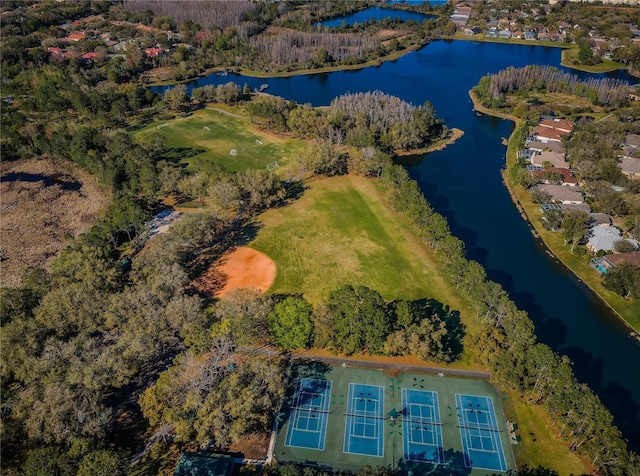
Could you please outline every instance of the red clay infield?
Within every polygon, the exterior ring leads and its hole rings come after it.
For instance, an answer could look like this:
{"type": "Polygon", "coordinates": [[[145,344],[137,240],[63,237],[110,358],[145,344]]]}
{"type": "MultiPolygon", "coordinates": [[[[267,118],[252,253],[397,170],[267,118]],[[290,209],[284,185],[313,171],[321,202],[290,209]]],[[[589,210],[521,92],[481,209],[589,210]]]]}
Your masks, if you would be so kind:
{"type": "Polygon", "coordinates": [[[193,284],[199,290],[218,298],[223,296],[232,289],[248,287],[253,287],[264,292],[270,287],[276,277],[276,267],[274,262],[264,254],[248,247],[239,247],[224,255],[208,269],[206,273],[196,280],[193,284]]]}

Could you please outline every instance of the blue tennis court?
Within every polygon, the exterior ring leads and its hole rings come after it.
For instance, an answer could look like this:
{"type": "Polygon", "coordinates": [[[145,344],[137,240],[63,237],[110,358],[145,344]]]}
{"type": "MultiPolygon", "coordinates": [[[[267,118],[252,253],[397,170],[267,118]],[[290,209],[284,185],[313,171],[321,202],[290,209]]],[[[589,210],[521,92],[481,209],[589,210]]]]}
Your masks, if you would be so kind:
{"type": "Polygon", "coordinates": [[[402,398],[403,439],[404,459],[410,461],[425,462],[441,464],[445,463],[442,435],[442,431],[438,400],[438,394],[432,391],[418,390],[402,388],[401,392],[402,398]]]}
{"type": "Polygon", "coordinates": [[[489,397],[471,395],[455,394],[456,400],[460,430],[463,447],[465,466],[481,469],[496,471],[506,471],[507,467],[501,441],[500,434],[493,404],[493,400],[489,397]]]}
{"type": "Polygon", "coordinates": [[[300,378],[297,383],[290,414],[290,419],[285,442],[285,446],[324,450],[329,412],[330,397],[332,382],[320,379],[300,378]]]}
{"type": "Polygon", "coordinates": [[[384,419],[383,415],[384,407],[384,387],[377,386],[349,383],[344,445],[343,449],[344,453],[368,455],[382,457],[384,452],[384,436],[383,431],[384,419]]]}

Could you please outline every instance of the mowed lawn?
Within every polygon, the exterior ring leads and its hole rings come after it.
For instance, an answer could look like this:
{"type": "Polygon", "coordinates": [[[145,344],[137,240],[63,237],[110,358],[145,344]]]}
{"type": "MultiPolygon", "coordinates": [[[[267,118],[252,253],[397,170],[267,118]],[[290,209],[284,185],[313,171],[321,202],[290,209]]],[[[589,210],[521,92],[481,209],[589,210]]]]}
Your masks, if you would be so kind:
{"type": "Polygon", "coordinates": [[[461,304],[459,296],[451,291],[441,277],[433,254],[406,226],[404,220],[387,205],[382,188],[375,180],[349,175],[334,178],[313,180],[300,199],[285,207],[269,210],[258,218],[261,228],[251,246],[265,253],[275,261],[277,268],[276,280],[269,291],[275,293],[301,293],[312,302],[317,302],[342,285],[365,285],[380,292],[384,300],[434,298],[458,310],[461,304]]]}
{"type": "Polygon", "coordinates": [[[230,116],[214,110],[203,109],[195,112],[187,117],[155,122],[135,134],[136,136],[157,133],[161,137],[166,148],[173,149],[168,155],[178,157],[189,165],[189,169],[195,171],[205,171],[210,164],[220,164],[230,171],[236,172],[251,169],[263,169],[272,162],[276,162],[281,166],[286,166],[293,157],[302,153],[306,147],[305,143],[296,139],[279,137],[259,130],[251,125],[248,119],[230,116]],[[232,155],[231,150],[236,150],[236,155],[232,155]]]}

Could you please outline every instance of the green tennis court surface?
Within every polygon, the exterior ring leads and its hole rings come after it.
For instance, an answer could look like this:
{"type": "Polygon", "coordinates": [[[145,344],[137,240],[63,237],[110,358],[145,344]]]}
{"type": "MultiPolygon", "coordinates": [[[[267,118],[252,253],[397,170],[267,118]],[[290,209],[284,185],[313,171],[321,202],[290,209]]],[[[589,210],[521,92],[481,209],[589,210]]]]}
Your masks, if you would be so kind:
{"type": "Polygon", "coordinates": [[[274,457],[279,462],[298,462],[330,470],[356,470],[365,465],[398,468],[403,474],[419,476],[424,474],[483,475],[504,472],[515,469],[503,412],[497,392],[488,381],[405,373],[392,377],[384,371],[327,365],[319,362],[307,362],[294,365],[283,412],[278,416],[278,429],[274,457]]]}

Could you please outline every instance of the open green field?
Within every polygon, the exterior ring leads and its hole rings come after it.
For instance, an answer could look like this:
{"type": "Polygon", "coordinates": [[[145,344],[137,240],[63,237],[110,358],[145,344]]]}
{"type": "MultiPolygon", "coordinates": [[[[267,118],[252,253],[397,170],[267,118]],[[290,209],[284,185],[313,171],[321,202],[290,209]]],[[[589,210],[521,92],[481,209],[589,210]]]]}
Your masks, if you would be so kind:
{"type": "Polygon", "coordinates": [[[329,179],[317,179],[309,183],[309,187],[301,198],[289,206],[268,211],[259,218],[263,227],[251,246],[270,256],[277,264],[277,276],[270,292],[303,293],[309,300],[316,302],[344,284],[365,285],[380,292],[386,300],[403,299],[434,298],[455,308],[461,305],[459,296],[452,294],[439,274],[435,256],[404,226],[400,217],[387,206],[382,189],[376,181],[356,176],[342,176],[329,179]]]}
{"type": "Polygon", "coordinates": [[[157,133],[163,140],[165,147],[172,149],[169,155],[187,164],[192,171],[206,171],[211,164],[219,164],[231,171],[243,171],[249,169],[263,169],[270,163],[276,161],[281,166],[286,166],[292,158],[304,151],[306,144],[298,139],[283,138],[261,131],[251,125],[248,119],[229,115],[216,110],[203,109],[195,112],[187,117],[164,121],[154,122],[135,134],[137,136],[157,133]],[[232,149],[236,151],[236,155],[231,154],[232,149]]]}

